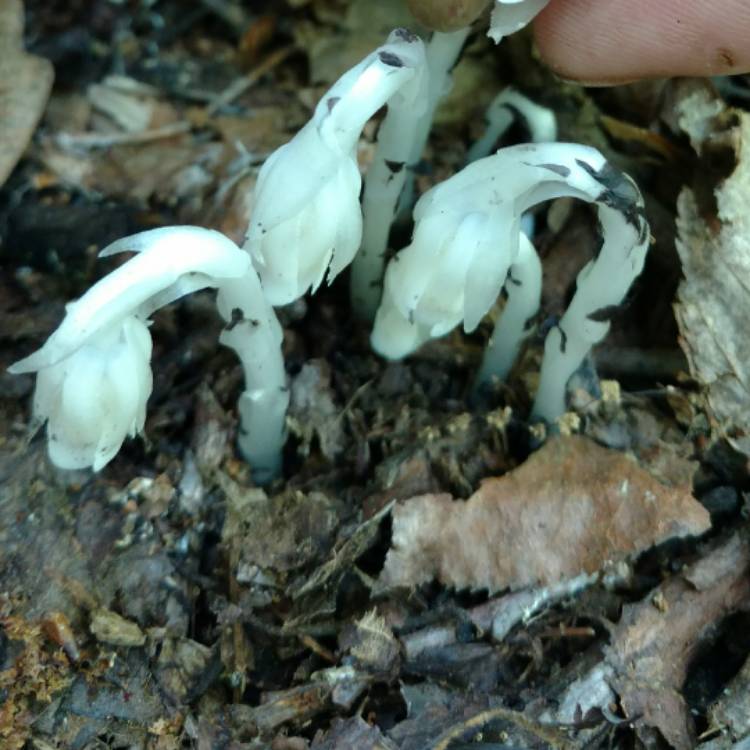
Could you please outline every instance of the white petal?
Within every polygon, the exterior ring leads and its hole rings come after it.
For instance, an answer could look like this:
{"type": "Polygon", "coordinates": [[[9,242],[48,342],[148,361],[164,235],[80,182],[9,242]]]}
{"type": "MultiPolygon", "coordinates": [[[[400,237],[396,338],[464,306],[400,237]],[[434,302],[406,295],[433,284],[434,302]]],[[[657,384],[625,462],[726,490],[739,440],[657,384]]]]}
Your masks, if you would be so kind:
{"type": "Polygon", "coordinates": [[[512,217],[506,212],[497,211],[486,217],[486,221],[480,231],[475,252],[466,274],[463,317],[464,331],[469,332],[474,330],[496,301],[505,282],[509,267],[515,259],[513,249],[517,244],[517,240],[511,232],[513,224],[512,217]]]}
{"type": "Polygon", "coordinates": [[[299,256],[300,248],[306,246],[307,238],[301,227],[304,221],[305,216],[296,216],[278,225],[267,232],[257,250],[264,258],[264,265],[259,265],[253,260],[265,293],[270,303],[275,306],[288,304],[304,294],[305,289],[300,287],[299,278],[299,256]]]}
{"type": "MultiPolygon", "coordinates": [[[[102,251],[102,256],[130,250],[138,252],[134,257],[96,283],[78,300],[67,306],[65,319],[40,350],[10,367],[9,371],[15,374],[34,371],[58,362],[82,346],[89,337],[130,315],[156,295],[165,294],[170,300],[177,298],[169,289],[185,274],[202,274],[207,285],[214,285],[212,278],[235,278],[244,274],[249,264],[249,259],[238,247],[221,233],[197,227],[167,227],[137,234],[117,241],[102,251]]],[[[195,287],[189,285],[182,288],[192,292],[195,287]]]]}
{"type": "Polygon", "coordinates": [[[388,359],[398,360],[410,354],[418,348],[429,338],[429,334],[421,327],[409,321],[394,304],[386,286],[380,306],[377,311],[375,320],[370,340],[374,351],[388,359]]]}
{"type": "Polygon", "coordinates": [[[362,239],[363,223],[359,197],[361,185],[361,176],[355,164],[351,163],[340,171],[339,179],[341,184],[339,189],[340,211],[333,253],[328,275],[329,284],[352,262],[360,246],[362,239]]]}

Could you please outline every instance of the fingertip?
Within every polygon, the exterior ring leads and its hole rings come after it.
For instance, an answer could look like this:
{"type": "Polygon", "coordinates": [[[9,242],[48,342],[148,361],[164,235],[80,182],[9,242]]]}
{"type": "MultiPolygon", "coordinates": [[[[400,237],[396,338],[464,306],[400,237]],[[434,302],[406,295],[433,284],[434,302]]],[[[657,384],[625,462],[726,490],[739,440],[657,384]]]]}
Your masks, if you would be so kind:
{"type": "Polygon", "coordinates": [[[619,0],[553,0],[537,18],[534,27],[535,39],[543,59],[562,78],[590,84],[620,83],[641,78],[687,75],[701,76],[738,73],[750,70],[750,48],[745,42],[750,36],[750,5],[744,0],[721,0],[721,8],[711,8],[699,0],[664,0],[657,4],[649,0],[633,0],[625,4],[619,0]]]}

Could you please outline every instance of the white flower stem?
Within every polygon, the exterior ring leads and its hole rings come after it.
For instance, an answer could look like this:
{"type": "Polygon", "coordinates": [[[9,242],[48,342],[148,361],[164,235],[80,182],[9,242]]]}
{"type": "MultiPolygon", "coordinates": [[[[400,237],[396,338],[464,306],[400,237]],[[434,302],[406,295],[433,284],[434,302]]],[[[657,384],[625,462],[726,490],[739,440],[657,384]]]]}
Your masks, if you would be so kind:
{"type": "Polygon", "coordinates": [[[467,153],[467,164],[489,155],[495,148],[497,143],[516,120],[522,120],[528,131],[530,141],[536,143],[557,141],[557,126],[555,113],[549,109],[537,104],[510,86],[498,94],[488,107],[485,114],[486,129],[482,136],[471,146],[467,153]]]}
{"type": "Polygon", "coordinates": [[[250,464],[254,481],[262,486],[281,474],[282,452],[285,439],[285,415],[290,400],[281,348],[283,333],[272,307],[267,303],[255,271],[251,267],[243,278],[230,280],[221,286],[217,298],[219,312],[228,324],[220,336],[220,343],[235,350],[243,367],[245,387],[238,404],[240,420],[238,446],[243,456],[250,464]]]}
{"type": "Polygon", "coordinates": [[[450,73],[457,61],[464,44],[470,32],[470,26],[450,33],[434,32],[426,48],[426,62],[428,73],[428,85],[427,106],[419,118],[417,125],[404,186],[399,203],[398,212],[410,211],[414,198],[414,176],[413,167],[419,162],[426,146],[436,110],[441,98],[446,94],[450,87],[450,73]]]}
{"type": "Polygon", "coordinates": [[[532,419],[551,422],[564,413],[567,383],[592,347],[606,336],[610,327],[609,317],[615,308],[622,303],[633,281],[641,272],[650,239],[647,225],[642,215],[643,204],[636,187],[629,178],[619,175],[620,181],[604,200],[598,201],[600,227],[604,241],[596,258],[588,263],[578,275],[576,292],[571,303],[557,326],[551,330],[546,339],[538,389],[531,414],[532,419]]]}
{"type": "Polygon", "coordinates": [[[548,4],[549,0],[496,0],[492,13],[490,27],[488,34],[497,44],[502,38],[518,31],[525,26],[548,4]]]}
{"type": "Polygon", "coordinates": [[[366,320],[373,320],[379,304],[382,292],[382,280],[389,235],[398,199],[405,183],[407,172],[406,166],[412,154],[419,118],[426,105],[425,75],[419,75],[417,80],[410,82],[411,95],[394,96],[389,103],[386,116],[379,130],[376,152],[373,161],[366,174],[363,198],[363,234],[361,247],[352,264],[351,287],[351,304],[356,314],[366,320]]]}
{"type": "Polygon", "coordinates": [[[382,285],[389,234],[400,196],[402,209],[410,207],[413,197],[413,171],[409,168],[419,161],[426,144],[439,100],[448,87],[449,73],[456,61],[469,31],[468,27],[459,31],[450,33],[435,32],[425,50],[426,81],[415,81],[413,85],[418,90],[411,96],[394,97],[389,103],[388,111],[379,131],[375,156],[366,176],[363,200],[363,232],[362,245],[352,265],[351,288],[352,308],[358,316],[371,322],[374,318],[382,295],[382,285]]]}
{"type": "Polygon", "coordinates": [[[505,380],[517,358],[524,340],[527,335],[527,323],[538,311],[540,305],[542,284],[542,268],[539,258],[531,241],[522,233],[519,238],[519,252],[516,260],[510,267],[505,287],[508,297],[486,349],[475,387],[479,389],[494,379],[505,380]]]}

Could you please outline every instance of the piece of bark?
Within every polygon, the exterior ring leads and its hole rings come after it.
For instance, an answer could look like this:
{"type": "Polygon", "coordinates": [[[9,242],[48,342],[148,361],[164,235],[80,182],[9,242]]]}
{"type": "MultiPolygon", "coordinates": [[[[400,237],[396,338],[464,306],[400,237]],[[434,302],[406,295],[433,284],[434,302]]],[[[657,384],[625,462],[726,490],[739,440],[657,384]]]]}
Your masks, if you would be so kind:
{"type": "Polygon", "coordinates": [[[455,501],[448,495],[422,495],[394,507],[392,545],[379,581],[380,589],[417,585],[434,579],[458,589],[487,589],[491,592],[552,583],[596,571],[612,561],[620,560],[671,538],[701,534],[710,527],[709,514],[691,495],[688,487],[665,487],[624,454],[603,448],[580,436],[553,438],[519,468],[499,478],[486,480],[467,502],[455,501]]]}
{"type": "Polygon", "coordinates": [[[301,726],[328,707],[332,690],[332,685],[317,682],[265,695],[265,700],[261,705],[253,707],[241,704],[232,705],[229,710],[232,727],[241,733],[247,733],[253,736],[266,734],[287,723],[296,726],[301,726]]]}
{"type": "Polygon", "coordinates": [[[676,246],[681,260],[684,279],[679,287],[675,313],[680,332],[679,342],[687,357],[691,374],[704,386],[708,404],[721,434],[727,437],[736,450],[750,455],[750,340],[745,332],[750,311],[750,288],[746,282],[750,273],[750,214],[747,209],[747,196],[750,189],[750,114],[726,107],[719,97],[702,88],[683,97],[676,107],[681,128],[689,135],[693,146],[703,162],[695,189],[684,188],[678,199],[677,236],[676,246]]]}
{"type": "Polygon", "coordinates": [[[696,651],[706,641],[725,618],[736,611],[750,607],[750,543],[736,533],[681,573],[668,579],[639,602],[625,606],[620,622],[611,631],[611,645],[605,651],[604,659],[557,697],[557,709],[545,718],[554,723],[571,723],[594,708],[607,710],[612,702],[618,702],[627,719],[632,720],[636,730],[647,746],[657,732],[676,750],[690,750],[696,746],[695,732],[689,709],[680,691],[696,651]]]}
{"type": "Polygon", "coordinates": [[[697,648],[715,626],[738,608],[750,606],[750,546],[737,535],[702,559],[681,575],[670,579],[643,601],[624,607],[622,619],[613,633],[611,649],[607,659],[615,668],[616,676],[613,685],[619,694],[622,707],[628,716],[640,716],[638,724],[657,728],[674,748],[687,750],[695,746],[692,719],[679,689],[684,682],[690,662],[697,648]]]}

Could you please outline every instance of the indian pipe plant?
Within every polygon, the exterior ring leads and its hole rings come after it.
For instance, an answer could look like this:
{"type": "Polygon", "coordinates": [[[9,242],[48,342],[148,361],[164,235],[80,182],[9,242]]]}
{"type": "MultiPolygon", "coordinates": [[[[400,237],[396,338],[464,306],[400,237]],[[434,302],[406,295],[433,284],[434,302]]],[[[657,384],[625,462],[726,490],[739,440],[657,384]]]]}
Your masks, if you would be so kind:
{"type": "MultiPolygon", "coordinates": [[[[216,231],[194,227],[166,227],[123,238],[103,250],[101,256],[128,251],[136,253],[67,308],[65,319],[41,349],[9,368],[12,373],[37,372],[32,418],[39,426],[46,421],[49,457],[58,467],[102,469],[117,453],[125,438],[142,432],[152,384],[150,318],[159,308],[198,289],[215,288],[218,313],[226,323],[219,341],[237,352],[246,379],[239,403],[239,448],[260,485],[280,475],[288,392],[281,351],[282,331],[272,307],[290,303],[351,267],[351,301],[359,318],[374,321],[371,340],[375,352],[390,360],[406,357],[428,339],[444,335],[461,323],[466,331],[474,330],[504,289],[508,298],[490,339],[477,379],[477,387],[508,375],[540,304],[542,267],[523,220],[524,211],[541,202],[567,195],[595,205],[603,241],[598,255],[579,272],[576,292],[565,314],[547,335],[532,419],[552,422],[565,411],[565,386],[590,349],[608,333],[608,310],[620,303],[643,266],[650,238],[641,196],[633,180],[610,166],[597,150],[583,145],[556,143],[554,117],[513,91],[502,92],[490,108],[487,135],[469,151],[470,163],[451,178],[429,190],[415,203],[413,241],[390,260],[384,273],[389,230],[398,210],[411,210],[414,165],[421,157],[438,101],[449,85],[449,75],[472,25],[487,7],[486,0],[407,0],[416,19],[433,32],[427,44],[409,30],[395,29],[384,43],[336,81],[319,102],[309,123],[267,159],[258,176],[246,241],[242,249],[216,231]],[[360,200],[362,182],[355,150],[364,126],[384,104],[387,108],[360,200]],[[527,119],[534,143],[506,148],[488,156],[488,146],[509,123],[514,110],[527,119]]],[[[547,0],[496,0],[488,33],[497,41],[527,24],[547,0]]]]}

